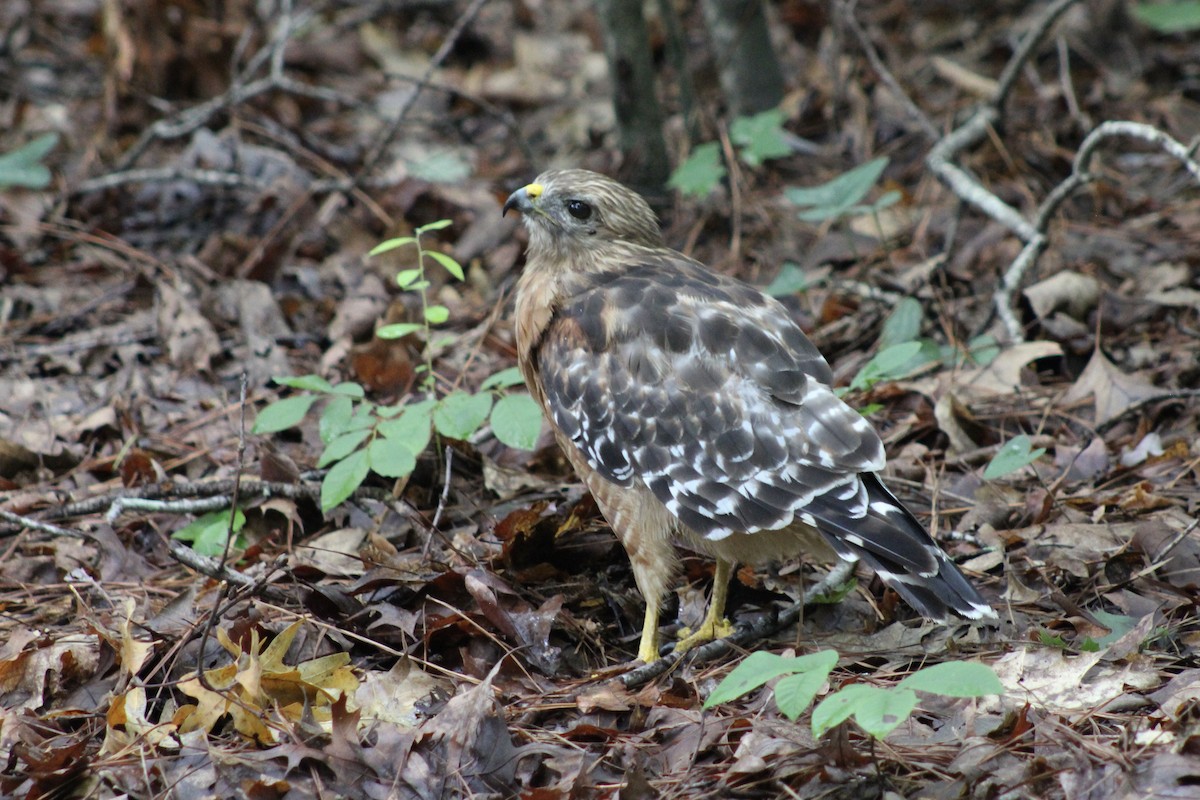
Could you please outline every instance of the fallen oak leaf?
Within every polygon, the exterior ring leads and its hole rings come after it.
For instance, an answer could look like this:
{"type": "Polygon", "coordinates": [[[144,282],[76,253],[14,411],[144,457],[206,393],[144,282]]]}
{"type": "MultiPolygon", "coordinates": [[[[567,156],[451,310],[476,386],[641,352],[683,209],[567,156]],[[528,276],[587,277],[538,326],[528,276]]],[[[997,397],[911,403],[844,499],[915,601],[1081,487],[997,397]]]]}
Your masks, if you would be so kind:
{"type": "Polygon", "coordinates": [[[1099,426],[1119,416],[1133,406],[1168,393],[1133,375],[1122,372],[1096,347],[1086,367],[1064,396],[1063,401],[1067,403],[1079,402],[1091,397],[1095,408],[1095,424],[1099,426]]]}
{"type": "Polygon", "coordinates": [[[183,734],[196,730],[210,730],[226,713],[231,717],[236,730],[247,738],[266,744],[275,743],[278,738],[266,719],[267,709],[276,709],[288,721],[299,722],[308,714],[328,733],[331,725],[331,705],[340,697],[353,695],[358,686],[358,680],[349,667],[349,653],[336,653],[302,662],[294,666],[282,662],[300,627],[301,621],[297,621],[275,637],[265,649],[261,647],[257,631],[252,629],[250,647],[244,651],[220,628],[217,632],[218,641],[234,658],[235,662],[205,671],[203,681],[196,677],[181,682],[178,689],[197,700],[197,704],[181,707],[173,720],[183,734]]]}

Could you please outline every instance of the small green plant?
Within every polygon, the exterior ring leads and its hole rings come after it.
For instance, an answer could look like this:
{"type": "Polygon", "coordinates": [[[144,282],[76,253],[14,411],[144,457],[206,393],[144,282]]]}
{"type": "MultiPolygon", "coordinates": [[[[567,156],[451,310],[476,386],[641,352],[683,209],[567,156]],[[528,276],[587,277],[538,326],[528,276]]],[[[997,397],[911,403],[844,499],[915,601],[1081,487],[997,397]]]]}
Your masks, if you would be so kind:
{"type": "Polygon", "coordinates": [[[982,477],[986,480],[995,480],[1011,474],[1032,463],[1046,452],[1045,448],[1032,448],[1030,437],[1022,434],[1015,437],[1002,446],[984,469],[982,477]]]}
{"type": "MultiPolygon", "coordinates": [[[[1097,652],[1106,649],[1131,631],[1139,623],[1139,618],[1126,615],[1115,614],[1101,610],[1089,611],[1094,620],[1109,629],[1109,633],[1097,638],[1085,636],[1081,642],[1071,644],[1060,634],[1041,628],[1036,630],[1038,642],[1044,646],[1066,651],[1097,652]]],[[[1169,632],[1168,626],[1158,626],[1151,631],[1141,643],[1141,647],[1145,647],[1158,638],[1169,632]]]]}
{"type": "MultiPolygon", "coordinates": [[[[224,552],[227,535],[231,529],[231,509],[227,509],[204,514],[172,534],[172,538],[189,543],[189,546],[199,554],[212,557],[219,556],[224,552]]],[[[247,521],[240,507],[232,517],[232,530],[235,535],[241,531],[247,521]]],[[[244,547],[244,543],[235,540],[236,545],[240,548],[244,547]]]]}
{"type": "Polygon", "coordinates": [[[901,195],[895,191],[886,192],[872,204],[864,205],[862,201],[881,176],[890,161],[885,157],[880,157],[860,165],[821,185],[809,187],[791,187],[784,190],[785,198],[802,209],[797,215],[800,219],[811,222],[842,219],[870,214],[874,215],[899,201],[901,195]]]}
{"type": "Polygon", "coordinates": [[[939,344],[931,338],[920,336],[923,313],[921,303],[914,298],[907,297],[900,300],[883,325],[876,355],[865,364],[852,379],[849,390],[863,391],[882,381],[903,379],[931,364],[938,363],[954,368],[968,362],[984,366],[997,356],[1000,348],[993,337],[984,334],[969,341],[966,348],[939,344]]]}
{"type": "Polygon", "coordinates": [[[673,171],[668,181],[668,187],[679,191],[686,196],[701,198],[709,195],[714,191],[728,173],[722,161],[720,146],[717,142],[708,142],[694,148],[688,158],[673,171]]]}
{"type": "MultiPolygon", "coordinates": [[[[768,160],[787,156],[793,151],[786,138],[783,126],[784,116],[782,110],[775,108],[750,116],[740,116],[730,125],[730,138],[738,150],[738,157],[753,169],[768,160]]],[[[727,173],[722,157],[720,143],[708,142],[695,147],[687,159],[674,170],[667,185],[687,196],[701,198],[706,197],[716,190],[727,173]]]]}
{"type": "Polygon", "coordinates": [[[442,220],[416,228],[413,236],[386,240],[370,252],[372,256],[410,245],[417,247],[417,266],[399,271],[395,280],[402,290],[420,294],[422,322],[385,325],[376,332],[381,338],[396,338],[420,331],[425,334],[424,363],[417,368],[424,397],[416,401],[387,406],[369,401],[362,386],[351,381],[334,385],[317,375],[275,378],[276,383],[298,390],[297,394],[269,404],[259,413],[252,431],[263,435],[299,425],[319,398],[326,400],[319,422],[319,435],[325,446],[316,466],[330,468],[321,485],[321,506],[327,512],[348,498],[372,471],[385,478],[405,479],[416,467],[416,457],[427,448],[434,432],[451,439],[467,440],[488,420],[497,439],[514,448],[533,449],[541,427],[541,410],[528,394],[508,394],[504,391],[524,383],[516,367],[499,371],[485,380],[476,393],[459,389],[439,398],[433,368],[433,350],[445,342],[432,341],[433,328],[450,318],[447,307],[429,303],[426,268],[432,260],[459,281],[464,277],[462,266],[446,254],[424,247],[421,236],[449,226],[450,220],[442,220]]]}
{"type": "Polygon", "coordinates": [[[58,134],[48,133],[37,137],[18,149],[0,155],[0,189],[14,186],[35,189],[44,189],[50,184],[51,173],[42,161],[58,141],[58,134]]]}
{"type": "Polygon", "coordinates": [[[809,288],[814,282],[798,263],[788,261],[783,264],[781,270],[775,278],[763,291],[773,297],[781,297],[791,295],[809,288]]]}
{"type": "Polygon", "coordinates": [[[730,128],[730,138],[739,149],[739,156],[748,166],[757,167],[768,160],[780,158],[788,155],[793,151],[786,139],[784,126],[784,115],[781,109],[773,108],[751,116],[740,116],[734,120],[730,128]]]}
{"type": "Polygon", "coordinates": [[[1139,3],[1132,6],[1131,10],[1134,17],[1143,24],[1161,33],[1183,33],[1200,30],[1200,3],[1193,0],[1177,0],[1173,2],[1151,3],[1139,3]]]}
{"type": "MultiPolygon", "coordinates": [[[[907,719],[916,707],[918,692],[957,697],[979,697],[1003,693],[1003,687],[992,668],[977,662],[947,662],[918,670],[891,687],[878,687],[863,683],[851,684],[827,696],[813,709],[811,725],[814,737],[819,737],[835,726],[851,718],[872,737],[882,739],[907,719]]],[[[718,685],[704,704],[705,709],[734,700],[781,676],[774,688],[774,701],[782,714],[794,721],[811,705],[839,658],[835,650],[825,650],[794,658],[763,652],[753,653],[718,685]]]]}

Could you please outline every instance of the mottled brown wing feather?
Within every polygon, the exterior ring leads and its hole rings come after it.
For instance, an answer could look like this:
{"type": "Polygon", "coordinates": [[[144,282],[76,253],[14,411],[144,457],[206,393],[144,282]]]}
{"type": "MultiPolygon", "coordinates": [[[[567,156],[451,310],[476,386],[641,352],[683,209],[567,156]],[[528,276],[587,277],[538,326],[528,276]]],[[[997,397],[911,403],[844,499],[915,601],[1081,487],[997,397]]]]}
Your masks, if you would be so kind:
{"type": "MultiPolygon", "coordinates": [[[[539,368],[554,421],[604,477],[623,486],[640,479],[688,528],[711,538],[783,528],[797,519],[816,526],[814,512],[850,519],[866,516],[869,502],[859,473],[880,470],[885,460],[880,439],[864,418],[833,395],[828,364],[779,305],[750,287],[716,275],[680,256],[663,258],[589,277],[552,322],[539,353],[539,368]]],[[[923,552],[910,555],[928,569],[930,557],[923,552]]]]}

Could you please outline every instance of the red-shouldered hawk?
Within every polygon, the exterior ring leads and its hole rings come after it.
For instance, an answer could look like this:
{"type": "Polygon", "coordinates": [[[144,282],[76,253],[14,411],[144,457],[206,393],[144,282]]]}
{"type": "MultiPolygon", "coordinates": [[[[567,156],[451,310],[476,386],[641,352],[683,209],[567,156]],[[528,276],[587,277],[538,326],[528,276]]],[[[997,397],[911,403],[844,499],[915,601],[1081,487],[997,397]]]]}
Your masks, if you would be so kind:
{"type": "Polygon", "coordinates": [[[836,396],[828,363],[776,300],[664,246],[655,214],[641,196],[607,177],[585,170],[549,171],[509,196],[503,210],[520,210],[529,235],[527,262],[517,287],[515,326],[519,364],[530,391],[543,408],[561,446],[625,548],[647,607],[638,657],[647,662],[656,658],[659,603],[677,572],[676,542],[716,558],[713,597],[703,625],[678,646],[684,649],[719,635],[732,565],[799,555],[862,560],[924,616],[943,621],[949,614],[975,620],[996,614],[923,528],[878,479],[886,460],[881,440],[866,419],[836,396]]]}

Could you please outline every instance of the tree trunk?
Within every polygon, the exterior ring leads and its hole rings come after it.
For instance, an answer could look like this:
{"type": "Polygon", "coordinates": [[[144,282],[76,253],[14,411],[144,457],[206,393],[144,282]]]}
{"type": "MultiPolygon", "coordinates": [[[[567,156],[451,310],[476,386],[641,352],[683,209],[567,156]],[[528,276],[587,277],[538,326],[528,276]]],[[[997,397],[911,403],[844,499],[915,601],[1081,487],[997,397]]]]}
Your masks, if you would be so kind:
{"type": "Polygon", "coordinates": [[[722,88],[732,116],[755,114],[777,106],[783,100],[784,84],[781,68],[771,44],[762,0],[702,0],[704,15],[714,46],[722,88]]]}
{"type": "Polygon", "coordinates": [[[636,188],[661,193],[670,173],[670,168],[662,128],[663,119],[655,90],[655,80],[648,33],[642,11],[642,0],[600,0],[598,10],[605,32],[605,44],[612,84],[614,110],[619,131],[619,141],[625,160],[621,176],[636,188]]]}

